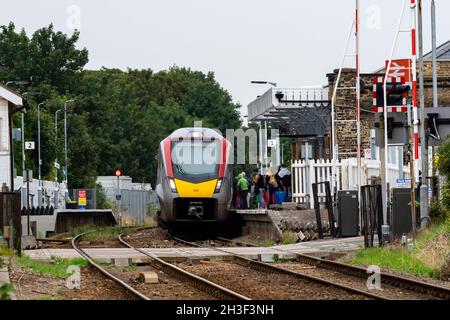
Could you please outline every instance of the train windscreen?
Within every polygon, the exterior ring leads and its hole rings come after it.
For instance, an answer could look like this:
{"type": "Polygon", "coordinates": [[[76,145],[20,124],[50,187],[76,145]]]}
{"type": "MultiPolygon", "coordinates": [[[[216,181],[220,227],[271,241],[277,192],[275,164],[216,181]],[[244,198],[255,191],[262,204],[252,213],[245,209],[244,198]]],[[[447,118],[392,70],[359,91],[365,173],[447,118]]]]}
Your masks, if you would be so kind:
{"type": "Polygon", "coordinates": [[[174,178],[186,181],[195,182],[201,182],[216,179],[218,175],[218,169],[220,162],[220,141],[216,140],[211,141],[195,140],[185,140],[181,141],[172,141],[172,158],[174,178]]]}

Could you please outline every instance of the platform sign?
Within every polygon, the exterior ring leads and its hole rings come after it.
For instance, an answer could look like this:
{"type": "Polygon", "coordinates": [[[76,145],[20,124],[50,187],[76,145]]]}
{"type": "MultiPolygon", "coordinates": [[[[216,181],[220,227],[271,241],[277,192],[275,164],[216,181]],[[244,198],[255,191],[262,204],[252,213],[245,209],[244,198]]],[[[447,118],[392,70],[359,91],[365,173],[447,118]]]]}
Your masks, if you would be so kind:
{"type": "Polygon", "coordinates": [[[25,150],[35,150],[35,142],[33,141],[29,141],[25,142],[25,150]]]}
{"type": "Polygon", "coordinates": [[[267,146],[270,148],[275,148],[277,144],[277,140],[275,139],[271,139],[267,140],[267,146]]]}
{"type": "Polygon", "coordinates": [[[411,181],[411,179],[407,178],[403,178],[405,179],[397,179],[396,181],[397,187],[402,188],[406,188],[410,187],[411,181]]]}
{"type": "Polygon", "coordinates": [[[86,208],[87,202],[87,194],[86,190],[78,190],[78,207],[81,209],[86,208]]]}
{"type": "MultiPolygon", "coordinates": [[[[405,82],[408,83],[412,81],[411,64],[411,60],[409,59],[398,59],[396,60],[392,60],[391,63],[390,72],[388,76],[388,77],[393,78],[400,78],[404,79],[405,82]]],[[[387,60],[386,59],[385,65],[386,69],[387,69],[389,61],[387,60]]]]}

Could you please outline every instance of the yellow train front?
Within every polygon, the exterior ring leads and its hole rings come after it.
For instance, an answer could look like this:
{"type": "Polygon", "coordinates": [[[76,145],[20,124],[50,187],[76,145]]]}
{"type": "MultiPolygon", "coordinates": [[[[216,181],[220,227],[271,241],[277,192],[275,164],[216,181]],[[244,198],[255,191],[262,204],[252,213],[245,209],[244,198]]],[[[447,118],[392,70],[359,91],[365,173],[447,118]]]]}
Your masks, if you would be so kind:
{"type": "Polygon", "coordinates": [[[231,188],[231,167],[229,163],[230,143],[214,130],[205,128],[183,128],[177,130],[161,142],[158,157],[158,171],[156,191],[160,204],[160,211],[158,215],[158,222],[160,226],[172,229],[191,229],[195,227],[200,227],[204,230],[220,230],[229,220],[229,207],[232,193],[231,188]]]}

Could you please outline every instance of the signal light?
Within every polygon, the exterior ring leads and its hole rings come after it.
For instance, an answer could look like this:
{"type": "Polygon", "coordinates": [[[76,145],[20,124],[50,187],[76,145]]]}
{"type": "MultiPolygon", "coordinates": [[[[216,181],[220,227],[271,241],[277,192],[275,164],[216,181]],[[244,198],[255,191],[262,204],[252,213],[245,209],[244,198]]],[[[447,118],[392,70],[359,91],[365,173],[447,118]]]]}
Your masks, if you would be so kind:
{"type": "MultiPolygon", "coordinates": [[[[407,101],[409,92],[411,89],[410,85],[406,84],[403,78],[397,78],[388,78],[386,84],[386,107],[388,108],[388,112],[407,112],[407,101]]],[[[383,112],[385,107],[384,86],[384,77],[376,77],[374,80],[374,90],[373,94],[374,98],[373,104],[373,108],[375,112],[383,112]]]]}
{"type": "Polygon", "coordinates": [[[115,176],[118,177],[122,176],[122,172],[120,170],[116,170],[115,172],[115,176]]]}

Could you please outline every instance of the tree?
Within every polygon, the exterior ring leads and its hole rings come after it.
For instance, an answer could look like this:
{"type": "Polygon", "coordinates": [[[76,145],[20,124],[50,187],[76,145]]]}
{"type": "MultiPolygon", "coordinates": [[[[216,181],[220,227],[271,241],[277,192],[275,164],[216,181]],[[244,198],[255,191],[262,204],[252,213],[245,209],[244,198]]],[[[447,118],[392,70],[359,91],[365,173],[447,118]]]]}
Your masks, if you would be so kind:
{"type": "MultiPolygon", "coordinates": [[[[41,113],[42,171],[45,178],[54,180],[55,170],[52,162],[57,158],[64,167],[64,139],[61,112],[58,123],[58,141],[55,140],[54,112],[64,107],[64,101],[76,98],[76,103],[71,105],[73,112],[68,114],[68,130],[69,188],[94,187],[97,175],[112,175],[117,168],[137,181],[154,182],[156,175],[156,158],[160,141],[176,129],[195,125],[194,120],[201,120],[204,127],[218,128],[224,133],[226,128],[236,129],[241,125],[238,112],[239,106],[233,102],[229,93],[220,86],[212,72],[207,74],[187,68],[173,67],[166,71],[154,72],[149,69],[137,70],[131,69],[124,71],[117,69],[83,70],[89,58],[87,49],[77,49],[78,31],[70,37],[60,32],[54,32],[53,25],[37,30],[30,39],[24,30],[17,32],[13,23],[0,27],[0,67],[0,81],[19,80],[29,80],[29,85],[15,87],[22,92],[39,92],[38,96],[27,96],[30,107],[26,116],[25,131],[26,139],[37,141],[37,103],[45,102],[41,113]]],[[[37,152],[27,154],[27,167],[36,170],[38,165],[37,152]]],[[[18,142],[15,148],[15,168],[21,168],[21,148],[18,142]]],[[[16,113],[14,127],[20,127],[20,115],[16,113]]],[[[58,180],[63,179],[60,169],[58,180]]]]}

